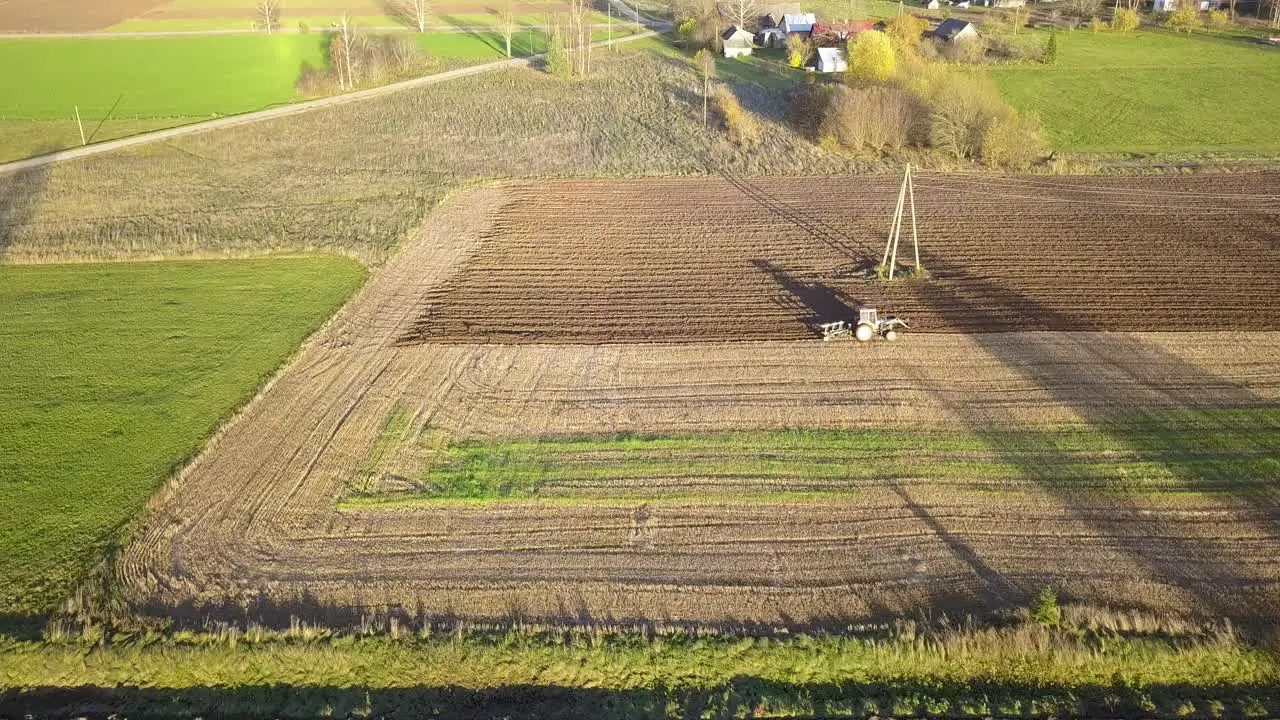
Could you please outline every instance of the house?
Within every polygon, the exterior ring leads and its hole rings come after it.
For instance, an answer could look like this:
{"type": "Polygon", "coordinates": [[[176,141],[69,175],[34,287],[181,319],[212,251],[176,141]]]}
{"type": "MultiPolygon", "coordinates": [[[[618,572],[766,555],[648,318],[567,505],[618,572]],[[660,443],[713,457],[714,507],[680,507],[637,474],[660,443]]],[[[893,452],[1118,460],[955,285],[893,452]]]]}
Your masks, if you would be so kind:
{"type": "Polygon", "coordinates": [[[751,54],[754,46],[754,36],[749,32],[735,26],[731,26],[722,35],[724,56],[731,58],[751,54]]]}
{"type": "Polygon", "coordinates": [[[874,30],[876,21],[870,20],[863,21],[827,22],[815,22],[809,34],[809,38],[817,47],[834,46],[846,41],[851,37],[859,33],[874,30]]]}
{"type": "Polygon", "coordinates": [[[847,68],[847,63],[845,58],[841,49],[836,47],[824,47],[817,50],[818,57],[817,62],[817,71],[824,73],[844,72],[847,68]]]}
{"type": "Polygon", "coordinates": [[[764,28],[755,35],[756,44],[765,48],[783,48],[786,44],[786,33],[779,27],[773,26],[764,28]]]}
{"type": "Polygon", "coordinates": [[[943,21],[933,32],[934,36],[948,43],[967,37],[977,37],[978,33],[973,24],[966,21],[955,18],[951,18],[943,21]]]}
{"type": "Polygon", "coordinates": [[[1172,12],[1177,9],[1179,2],[1178,0],[1154,0],[1153,5],[1153,12],[1172,12]]]}
{"type": "Polygon", "coordinates": [[[789,34],[798,32],[809,33],[816,22],[816,16],[812,13],[801,13],[799,14],[790,14],[784,15],[780,25],[784,32],[789,34]]]}

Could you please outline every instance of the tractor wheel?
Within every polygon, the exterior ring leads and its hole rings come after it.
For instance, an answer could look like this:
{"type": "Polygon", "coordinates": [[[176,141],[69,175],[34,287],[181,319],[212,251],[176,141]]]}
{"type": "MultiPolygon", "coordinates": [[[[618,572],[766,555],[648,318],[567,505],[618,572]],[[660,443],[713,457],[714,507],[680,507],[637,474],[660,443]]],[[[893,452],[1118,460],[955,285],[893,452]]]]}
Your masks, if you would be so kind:
{"type": "Polygon", "coordinates": [[[896,340],[898,337],[898,332],[893,329],[889,329],[884,332],[883,336],[886,340],[891,342],[896,340]]]}
{"type": "Polygon", "coordinates": [[[875,333],[874,328],[869,324],[864,323],[857,326],[854,333],[856,339],[861,342],[865,342],[871,340],[875,333]]]}

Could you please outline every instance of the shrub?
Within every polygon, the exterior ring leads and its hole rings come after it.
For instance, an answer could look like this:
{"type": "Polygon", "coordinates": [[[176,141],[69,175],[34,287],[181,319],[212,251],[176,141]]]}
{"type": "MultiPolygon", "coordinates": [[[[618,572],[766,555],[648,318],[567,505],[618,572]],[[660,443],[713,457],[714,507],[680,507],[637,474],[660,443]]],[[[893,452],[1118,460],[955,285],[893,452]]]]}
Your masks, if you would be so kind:
{"type": "Polygon", "coordinates": [[[981,159],[988,166],[1006,168],[1016,170],[1025,170],[1044,155],[1045,146],[1039,120],[1031,115],[1021,115],[1010,109],[1006,112],[997,114],[991,121],[982,137],[981,144],[981,159]]]}
{"type": "Polygon", "coordinates": [[[1229,27],[1232,21],[1229,12],[1223,10],[1213,9],[1207,13],[1207,25],[1212,28],[1217,29],[1223,29],[1229,27]]]}
{"type": "Polygon", "coordinates": [[[1185,5],[1170,13],[1165,23],[1165,27],[1178,32],[1185,32],[1189,34],[1202,27],[1203,22],[1197,7],[1185,5]]]}
{"type": "Polygon", "coordinates": [[[1034,621],[1044,627],[1057,627],[1061,621],[1061,613],[1056,592],[1049,586],[1045,586],[1036,597],[1031,608],[1031,614],[1034,621]]]}
{"type": "Polygon", "coordinates": [[[1128,33],[1132,32],[1138,28],[1140,24],[1140,18],[1136,10],[1129,8],[1120,8],[1115,13],[1111,22],[1111,29],[1117,32],[1124,33],[1128,33]]]}
{"type": "Polygon", "coordinates": [[[893,75],[896,64],[896,60],[892,42],[885,34],[877,32],[865,32],[858,34],[848,49],[848,75],[851,79],[878,82],[885,82],[893,75]]]}
{"type": "Polygon", "coordinates": [[[1044,52],[1042,62],[1046,64],[1056,64],[1058,56],[1058,45],[1056,33],[1051,33],[1046,43],[1044,52]]]}
{"type": "Polygon", "coordinates": [[[548,39],[545,57],[545,67],[547,72],[555,77],[566,78],[572,74],[572,67],[567,47],[562,33],[553,31],[548,39]]]}
{"type": "Polygon", "coordinates": [[[901,50],[914,48],[920,44],[923,38],[923,34],[929,25],[927,20],[908,13],[904,13],[894,17],[886,23],[885,32],[896,49],[901,50]]]}
{"type": "Polygon", "coordinates": [[[861,87],[834,86],[826,104],[818,131],[819,137],[834,137],[841,147],[854,150],[865,149],[879,150],[900,148],[912,142],[915,130],[924,114],[918,103],[898,88],[874,85],[861,87]]]}
{"type": "Polygon", "coordinates": [[[1090,28],[1092,32],[1097,33],[1103,32],[1108,29],[1107,23],[1097,16],[1093,16],[1090,20],[1090,28]]]}
{"type": "Polygon", "coordinates": [[[1017,36],[1007,35],[998,35],[988,39],[989,52],[1001,58],[1015,61],[1019,60],[1042,61],[1045,53],[1045,44],[1030,35],[1017,36]]]}
{"type": "Polygon", "coordinates": [[[310,25],[305,21],[299,21],[298,25],[299,33],[306,34],[310,32],[310,25]]]}
{"type": "Polygon", "coordinates": [[[983,140],[994,120],[1009,110],[988,78],[971,75],[960,75],[947,78],[934,89],[929,100],[930,110],[930,143],[936,148],[958,159],[980,157],[983,140]]]}
{"type": "Polygon", "coordinates": [[[730,141],[737,145],[742,146],[753,144],[759,139],[761,133],[759,123],[752,113],[743,109],[734,93],[724,86],[718,86],[713,93],[715,108],[724,123],[730,141]]]}
{"type": "Polygon", "coordinates": [[[987,45],[984,38],[971,36],[958,39],[944,46],[943,55],[951,62],[966,64],[975,64],[983,62],[986,55],[987,45]]]}

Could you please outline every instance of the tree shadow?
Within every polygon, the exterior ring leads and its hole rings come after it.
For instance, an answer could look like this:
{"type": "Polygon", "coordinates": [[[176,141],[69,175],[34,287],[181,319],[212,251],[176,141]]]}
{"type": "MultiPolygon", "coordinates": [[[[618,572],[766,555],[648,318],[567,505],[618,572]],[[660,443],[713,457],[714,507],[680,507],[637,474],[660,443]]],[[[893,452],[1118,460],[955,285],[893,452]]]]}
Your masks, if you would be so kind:
{"type": "MultiPolygon", "coordinates": [[[[1042,580],[1067,584],[1102,581],[1132,590],[1131,606],[1159,610],[1161,601],[1140,597],[1136,589],[1145,581],[1164,586],[1188,599],[1192,614],[1231,618],[1242,623],[1280,616],[1280,582],[1258,568],[1280,544],[1280,406],[1237,381],[1219,377],[1140,334],[1116,335],[1072,332],[1066,333],[968,334],[992,360],[1028,381],[1049,401],[1075,413],[1085,433],[1097,433],[1136,469],[1123,478],[1101,476],[1064,479],[1051,462],[1059,450],[1051,444],[1028,448],[1027,436],[1002,430],[1000,408],[951,403],[941,393],[935,398],[958,417],[964,430],[975,434],[1004,462],[1017,468],[1021,477],[1056,500],[1090,534],[1139,569],[1140,577],[1127,576],[1121,567],[1109,578],[1058,577],[1054,568],[1046,568],[1042,580]],[[1213,526],[1201,517],[1214,512],[1229,512],[1230,520],[1218,520],[1218,529],[1248,528],[1244,542],[1214,535],[1213,526]],[[1185,512],[1149,502],[1152,493],[1185,497],[1195,506],[1185,512]]],[[[951,267],[952,277],[984,299],[981,304],[943,284],[933,290],[932,298],[980,325],[1001,320],[1009,313],[1029,312],[1056,327],[1093,329],[1087,318],[1078,318],[1038,305],[1033,299],[951,267]]]]}

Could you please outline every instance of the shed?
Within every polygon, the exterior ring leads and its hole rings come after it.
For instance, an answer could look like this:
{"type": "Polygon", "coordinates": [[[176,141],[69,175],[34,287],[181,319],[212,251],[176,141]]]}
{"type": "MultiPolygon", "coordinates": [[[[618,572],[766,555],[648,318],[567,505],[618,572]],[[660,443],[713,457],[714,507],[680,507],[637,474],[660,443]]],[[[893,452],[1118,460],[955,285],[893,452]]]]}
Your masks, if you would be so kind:
{"type": "Polygon", "coordinates": [[[779,27],[774,27],[766,27],[756,34],[756,42],[760,47],[769,48],[781,48],[786,46],[786,33],[779,27]]]}
{"type": "Polygon", "coordinates": [[[754,46],[754,36],[749,32],[731,25],[722,35],[724,56],[730,58],[751,54],[754,46]]]}
{"type": "Polygon", "coordinates": [[[950,18],[943,21],[934,31],[934,36],[946,42],[952,42],[967,37],[977,37],[978,33],[973,24],[966,21],[955,18],[950,18]]]}
{"type": "Polygon", "coordinates": [[[847,68],[847,62],[840,48],[832,47],[824,47],[817,50],[818,57],[817,64],[817,71],[824,73],[844,72],[847,68]]]}
{"type": "Polygon", "coordinates": [[[783,31],[787,33],[802,32],[807,33],[811,31],[813,26],[816,22],[816,16],[812,13],[803,13],[799,14],[788,14],[783,16],[783,20],[781,24],[783,31]]]}

